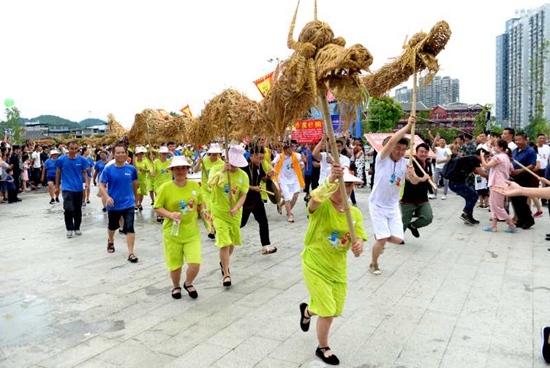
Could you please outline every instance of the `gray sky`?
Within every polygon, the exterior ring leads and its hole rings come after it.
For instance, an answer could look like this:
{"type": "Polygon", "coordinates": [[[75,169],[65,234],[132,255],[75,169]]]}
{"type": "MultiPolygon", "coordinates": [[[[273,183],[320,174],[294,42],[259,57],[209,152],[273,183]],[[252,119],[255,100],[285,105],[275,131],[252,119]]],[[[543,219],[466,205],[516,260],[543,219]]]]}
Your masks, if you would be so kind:
{"type": "MultiPolygon", "coordinates": [[[[13,98],[25,118],[50,113],[77,121],[90,117],[105,118],[110,111],[126,128],[132,125],[134,114],[146,108],[163,108],[169,111],[176,111],[188,104],[197,116],[209,99],[226,88],[235,88],[258,100],[262,98],[252,82],[275,68],[267,59],[287,58],[291,53],[286,47],[286,37],[296,2],[292,0],[220,0],[180,1],[50,0],[1,0],[0,5],[0,34],[2,38],[2,55],[0,59],[0,99],[13,98]]],[[[505,0],[497,2],[466,0],[450,2],[442,0],[395,1],[340,0],[336,1],[318,0],[318,18],[330,24],[336,36],[345,37],[348,47],[359,42],[374,55],[373,72],[400,53],[405,37],[421,30],[428,31],[438,20],[446,20],[454,33],[447,47],[440,55],[441,75],[460,79],[461,101],[469,103],[493,103],[495,78],[495,37],[504,32],[505,22],[514,16],[514,10],[542,6],[544,1],[522,0],[505,0]]],[[[306,22],[313,19],[313,0],[301,0],[295,37],[306,22]]]]}

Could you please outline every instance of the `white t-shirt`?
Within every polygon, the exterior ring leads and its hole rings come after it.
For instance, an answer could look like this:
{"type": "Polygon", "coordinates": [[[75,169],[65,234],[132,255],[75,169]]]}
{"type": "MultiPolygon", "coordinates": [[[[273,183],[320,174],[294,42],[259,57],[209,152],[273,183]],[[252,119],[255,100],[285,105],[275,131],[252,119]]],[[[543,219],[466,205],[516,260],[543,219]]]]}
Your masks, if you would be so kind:
{"type": "Polygon", "coordinates": [[[391,210],[392,211],[399,210],[399,201],[400,193],[405,182],[405,176],[407,171],[408,159],[403,158],[396,162],[391,159],[391,154],[382,160],[381,155],[377,155],[375,163],[374,185],[369,200],[371,204],[383,209],[391,210]]]}
{"type": "MultiPolygon", "coordinates": [[[[322,152],[321,155],[320,168],[319,185],[330,175],[332,167],[332,165],[327,162],[327,157],[330,157],[329,156],[326,152],[322,152]]],[[[346,156],[345,156],[341,154],[339,156],[340,162],[340,166],[345,167],[350,167],[350,159],[346,156]]]]}
{"type": "MultiPolygon", "coordinates": [[[[446,160],[449,155],[450,157],[452,153],[451,150],[447,147],[443,148],[439,147],[435,147],[436,155],[436,159],[439,160],[446,160]]],[[[446,162],[440,162],[442,163],[437,163],[435,166],[436,168],[441,169],[445,166],[446,162]]]]}
{"type": "Polygon", "coordinates": [[[489,188],[488,187],[488,182],[486,178],[480,175],[475,174],[475,190],[480,190],[489,188]]]}
{"type": "MultiPolygon", "coordinates": [[[[292,156],[287,156],[283,154],[284,157],[282,167],[280,172],[278,178],[279,183],[284,184],[291,184],[298,183],[298,177],[295,171],[294,172],[293,161],[292,156]]],[[[275,168],[281,159],[281,155],[277,155],[274,161],[273,160],[275,168]]],[[[301,166],[301,155],[294,152],[292,154],[296,156],[301,166]]]]}
{"type": "Polygon", "coordinates": [[[538,147],[538,154],[539,154],[541,158],[540,169],[542,170],[546,169],[546,168],[548,164],[548,160],[550,156],[550,146],[549,146],[545,144],[541,147],[538,147]]]}
{"type": "Polygon", "coordinates": [[[517,147],[517,146],[513,141],[509,143],[508,142],[508,147],[512,153],[517,147]]]}
{"type": "Polygon", "coordinates": [[[41,163],[40,152],[33,152],[32,155],[33,164],[33,168],[37,169],[40,168],[41,168],[41,163]]]}

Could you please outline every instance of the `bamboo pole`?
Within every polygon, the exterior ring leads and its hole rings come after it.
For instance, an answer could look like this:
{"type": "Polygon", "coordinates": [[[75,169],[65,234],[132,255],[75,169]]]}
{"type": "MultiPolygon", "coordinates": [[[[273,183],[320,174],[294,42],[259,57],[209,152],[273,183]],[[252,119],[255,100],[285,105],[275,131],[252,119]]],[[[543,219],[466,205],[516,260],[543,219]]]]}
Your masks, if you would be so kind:
{"type": "MultiPolygon", "coordinates": [[[[226,162],[229,162],[229,151],[228,130],[228,125],[227,121],[225,121],[224,128],[225,145],[226,157],[226,162]]],[[[229,188],[228,195],[230,206],[230,211],[233,207],[233,203],[232,190],[230,177],[230,173],[231,172],[227,171],[227,179],[229,188]]]]}
{"type": "Polygon", "coordinates": [[[522,168],[535,177],[540,181],[548,185],[550,185],[550,181],[538,175],[515,159],[513,159],[514,163],[515,163],[522,168]]]}
{"type": "MultiPolygon", "coordinates": [[[[326,98],[326,90],[324,90],[319,92],[319,104],[322,110],[325,122],[326,130],[334,162],[338,165],[340,165],[339,153],[337,149],[336,142],[334,135],[334,131],[330,114],[328,102],[326,98]]],[[[353,222],[349,205],[347,193],[343,179],[339,179],[339,188],[341,192],[341,197],[342,203],[348,224],[350,237],[353,245],[356,239],[353,222]]]]}
{"type": "MultiPolygon", "coordinates": [[[[411,156],[413,162],[415,162],[420,169],[423,174],[423,175],[427,175],[427,174],[420,164],[416,159],[414,156],[411,156]]],[[[436,184],[433,182],[431,178],[428,181],[434,190],[436,190],[438,189],[436,184]]]]}
{"type": "MultiPolygon", "coordinates": [[[[412,100],[412,104],[410,116],[412,116],[416,117],[417,99],[417,74],[415,69],[414,68],[413,77],[413,83],[412,100]]],[[[410,139],[411,137],[410,146],[410,157],[414,157],[414,153],[415,131],[415,125],[417,124],[413,124],[411,128],[411,134],[410,139]]]]}

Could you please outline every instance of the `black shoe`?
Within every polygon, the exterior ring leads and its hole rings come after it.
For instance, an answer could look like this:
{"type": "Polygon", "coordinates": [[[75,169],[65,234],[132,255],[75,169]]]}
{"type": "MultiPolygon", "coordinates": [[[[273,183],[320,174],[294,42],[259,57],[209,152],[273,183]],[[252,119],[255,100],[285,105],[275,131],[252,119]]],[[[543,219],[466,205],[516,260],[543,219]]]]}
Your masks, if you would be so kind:
{"type": "Polygon", "coordinates": [[[106,208],[104,206],[102,209],[103,212],[107,212],[106,208]]]}
{"type": "Polygon", "coordinates": [[[193,291],[189,291],[189,288],[193,287],[193,285],[186,286],[184,281],[183,287],[188,293],[191,298],[196,299],[198,296],[198,291],[197,293],[196,289],[193,291]]]}
{"type": "Polygon", "coordinates": [[[124,230],[120,229],[119,230],[119,234],[123,234],[126,235],[127,234],[124,230]]]}
{"type": "Polygon", "coordinates": [[[325,357],[324,352],[328,350],[332,350],[328,346],[326,347],[319,347],[317,348],[315,353],[317,357],[318,357],[322,360],[327,364],[332,365],[339,365],[340,361],[339,360],[334,354],[328,357],[329,358],[325,357]]]}
{"type": "Polygon", "coordinates": [[[541,350],[541,354],[544,361],[548,364],[550,364],[550,345],[548,341],[550,334],[550,327],[548,326],[544,326],[541,330],[542,339],[541,350]]]}
{"type": "Polygon", "coordinates": [[[60,202],[58,197],[56,197],[55,200],[58,204],[60,202]]]}
{"type": "Polygon", "coordinates": [[[534,221],[530,222],[529,222],[525,224],[522,226],[520,227],[525,230],[526,230],[532,227],[535,223],[534,221]]]}
{"type": "Polygon", "coordinates": [[[22,199],[18,198],[17,197],[17,202],[22,202],[22,199]]]}
{"type": "Polygon", "coordinates": [[[232,283],[231,282],[231,277],[228,275],[223,278],[223,286],[226,287],[230,287],[232,283]],[[226,281],[227,280],[229,281],[226,281]]]}
{"type": "Polygon", "coordinates": [[[412,224],[409,224],[407,227],[410,231],[412,235],[416,238],[419,238],[420,236],[418,229],[412,226],[412,224]]]}
{"type": "Polygon", "coordinates": [[[524,223],[517,221],[519,222],[515,222],[514,225],[519,228],[523,227],[524,225],[524,223]]]}
{"type": "Polygon", "coordinates": [[[405,245],[405,243],[403,239],[399,244],[400,245],[405,245]]]}
{"type": "Polygon", "coordinates": [[[300,322],[300,326],[302,330],[302,331],[307,332],[309,329],[310,324],[311,320],[311,314],[309,318],[305,316],[305,313],[307,309],[308,305],[307,303],[301,303],[299,307],[300,309],[301,317],[300,322]],[[303,321],[305,318],[307,321],[305,324],[303,321]]]}
{"type": "Polygon", "coordinates": [[[215,234],[213,233],[209,233],[208,236],[209,239],[214,240],[215,238],[215,234]]]}
{"type": "Polygon", "coordinates": [[[546,236],[547,238],[550,237],[550,233],[547,233],[546,236]]]}
{"type": "Polygon", "coordinates": [[[89,199],[85,202],[88,204],[90,204],[91,203],[89,199]]]}
{"type": "Polygon", "coordinates": [[[474,225],[477,224],[473,221],[472,220],[468,214],[464,213],[460,216],[460,218],[463,222],[464,221],[465,224],[470,225],[474,225]]]}
{"type": "Polygon", "coordinates": [[[182,295],[181,294],[181,287],[176,287],[172,289],[172,294],[171,292],[172,298],[177,299],[181,299],[182,295]],[[173,292],[175,291],[177,291],[175,290],[180,290],[176,293],[173,292]]]}
{"type": "Polygon", "coordinates": [[[55,202],[56,201],[52,198],[49,203],[50,204],[54,204],[55,202]]]}

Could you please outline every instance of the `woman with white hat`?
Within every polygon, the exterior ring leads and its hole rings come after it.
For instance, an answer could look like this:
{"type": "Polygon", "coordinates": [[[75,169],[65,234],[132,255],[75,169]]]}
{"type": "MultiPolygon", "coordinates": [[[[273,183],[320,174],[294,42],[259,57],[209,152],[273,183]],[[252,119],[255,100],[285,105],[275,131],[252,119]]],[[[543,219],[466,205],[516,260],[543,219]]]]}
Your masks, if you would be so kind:
{"type": "Polygon", "coordinates": [[[180,282],[184,258],[188,266],[183,287],[193,299],[198,298],[198,293],[193,283],[199,271],[201,262],[201,244],[200,231],[198,223],[198,209],[203,217],[210,219],[203,202],[199,184],[194,181],[188,181],[187,176],[190,165],[184,156],[174,156],[168,168],[173,174],[174,179],[161,185],[157,190],[157,195],[154,207],[157,214],[165,219],[163,226],[163,237],[166,263],[173,283],[172,295],[173,299],[181,299],[181,289],[180,282]]]}
{"type": "Polygon", "coordinates": [[[329,177],[325,178],[319,187],[310,193],[310,200],[308,205],[309,225],[304,242],[305,247],[302,253],[302,269],[306,285],[310,295],[309,305],[301,302],[300,309],[301,314],[300,326],[303,331],[308,331],[311,317],[317,314],[317,334],[319,343],[315,354],[326,363],[333,365],[339,364],[338,358],[332,353],[328,343],[329,330],[334,318],[341,315],[346,296],[347,286],[347,252],[350,248],[357,258],[363,251],[363,242],[368,238],[362,226],[363,220],[361,211],[355,207],[350,208],[353,221],[356,239],[354,243],[351,242],[347,220],[344,210],[344,201],[347,201],[356,183],[363,184],[361,180],[349,173],[348,169],[343,170],[340,166],[334,164],[329,177]],[[347,196],[342,198],[338,181],[344,180],[346,187],[347,196]]]}
{"type": "Polygon", "coordinates": [[[147,195],[149,190],[148,186],[149,180],[148,181],[149,174],[152,169],[152,165],[148,158],[143,155],[148,151],[145,147],[139,146],[136,149],[136,153],[134,157],[134,165],[138,173],[138,182],[139,184],[137,192],[136,205],[136,210],[143,210],[142,204],[143,198],[147,195]]]}
{"type": "Polygon", "coordinates": [[[215,166],[210,170],[208,184],[212,191],[212,204],[210,210],[213,218],[213,222],[216,229],[216,244],[220,249],[220,265],[222,270],[223,280],[223,286],[227,287],[231,286],[231,280],[229,268],[230,258],[236,245],[241,245],[241,240],[240,227],[242,215],[242,207],[245,201],[247,193],[249,189],[249,180],[247,174],[239,168],[248,166],[248,162],[244,156],[244,148],[238,144],[230,147],[228,161],[223,165],[215,166]],[[232,197],[232,208],[229,199],[230,192],[232,197]],[[228,175],[230,179],[228,183],[228,175]]]}
{"type": "Polygon", "coordinates": [[[59,188],[55,188],[56,172],[56,161],[59,156],[59,152],[55,149],[50,152],[50,158],[47,159],[44,164],[44,169],[42,172],[42,182],[47,181],[48,185],[48,188],[51,200],[50,200],[49,204],[54,204],[55,202],[59,202],[59,196],[60,192],[59,188]]]}
{"type": "MultiPolygon", "coordinates": [[[[193,171],[197,172],[201,171],[202,184],[201,187],[201,192],[203,196],[203,200],[205,201],[207,208],[211,208],[211,188],[207,185],[209,172],[215,166],[224,164],[220,156],[222,152],[220,146],[216,143],[212,143],[206,153],[208,156],[205,160],[202,155],[197,159],[193,171]]],[[[211,239],[215,239],[215,231],[214,227],[211,227],[208,237],[211,239]]]]}
{"type": "MultiPolygon", "coordinates": [[[[158,195],[158,190],[161,186],[163,184],[170,181],[172,179],[172,175],[167,169],[170,164],[170,161],[167,157],[170,152],[166,146],[161,146],[158,151],[159,155],[159,158],[155,159],[153,163],[153,167],[150,174],[153,178],[153,190],[155,191],[155,195],[158,195]]],[[[162,216],[157,216],[157,221],[162,222],[163,220],[162,216]]]]}

